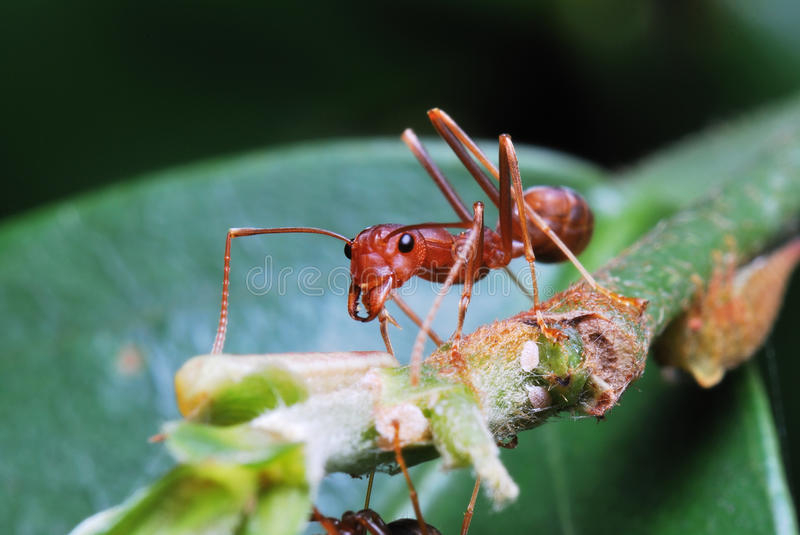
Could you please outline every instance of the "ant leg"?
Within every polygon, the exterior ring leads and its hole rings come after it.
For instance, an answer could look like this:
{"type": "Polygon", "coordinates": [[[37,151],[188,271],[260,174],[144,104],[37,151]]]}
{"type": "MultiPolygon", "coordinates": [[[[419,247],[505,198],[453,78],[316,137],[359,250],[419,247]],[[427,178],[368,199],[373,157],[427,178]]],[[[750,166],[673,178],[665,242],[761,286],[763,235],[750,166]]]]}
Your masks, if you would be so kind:
{"type": "MultiPolygon", "coordinates": [[[[429,117],[434,126],[453,149],[473,176],[486,191],[487,187],[483,184],[485,173],[473,171],[474,161],[464,152],[464,147],[481,162],[494,177],[499,180],[501,174],[481,150],[457,124],[453,119],[442,110],[435,108],[428,112],[429,117]],[[470,160],[471,164],[465,162],[464,156],[470,160]],[[442,133],[447,131],[447,135],[442,133]]],[[[541,216],[530,206],[525,205],[525,214],[541,231],[551,239],[576,268],[591,287],[595,290],[613,297],[612,293],[599,286],[594,279],[572,252],[555,233],[541,216]]],[[[499,199],[489,194],[493,202],[499,207],[499,199]]],[[[510,151],[514,154],[514,161],[516,157],[509,137],[508,142],[510,151]]]]}
{"type": "Polygon", "coordinates": [[[328,535],[340,535],[340,532],[331,519],[322,515],[320,511],[316,507],[312,505],[312,520],[318,522],[325,530],[328,535]]]}
{"type": "Polygon", "coordinates": [[[352,517],[355,523],[366,530],[365,535],[392,535],[382,518],[374,511],[366,509],[353,514],[352,517]]]}
{"type": "Polygon", "coordinates": [[[384,306],[379,315],[379,320],[380,330],[387,352],[393,356],[395,356],[388,332],[388,323],[391,323],[399,328],[399,326],[395,319],[387,312],[384,306]]]}
{"type": "Polygon", "coordinates": [[[483,234],[483,227],[478,225],[478,216],[480,212],[480,222],[482,222],[483,204],[477,201],[473,206],[476,216],[472,223],[472,228],[463,244],[457,257],[435,299],[423,323],[422,327],[415,340],[412,350],[410,380],[415,387],[418,383],[425,337],[430,328],[445,295],[453,284],[461,269],[467,260],[467,257],[473,249],[480,236],[482,242],[483,234]]]}
{"type": "MultiPolygon", "coordinates": [[[[509,277],[524,294],[530,298],[536,303],[538,297],[535,293],[531,293],[519,280],[510,269],[508,265],[513,257],[513,233],[512,190],[510,173],[506,172],[499,175],[500,188],[498,193],[500,194],[498,207],[499,211],[498,223],[503,255],[501,262],[504,270],[509,277]]],[[[478,152],[484,157],[483,152],[478,152]]]]}
{"type": "Polygon", "coordinates": [[[428,111],[429,118],[437,129],[442,128],[450,131],[458,140],[462,145],[466,147],[481,164],[493,175],[495,179],[499,180],[499,174],[498,170],[494,165],[477,145],[446,112],[438,108],[434,108],[428,111]]]}
{"type": "MultiPolygon", "coordinates": [[[[395,293],[393,293],[392,298],[398,306],[412,321],[418,328],[422,329],[423,325],[422,321],[409,305],[395,293]]],[[[429,329],[427,334],[436,345],[438,347],[443,345],[443,341],[436,333],[433,329],[429,329]]]]}
{"type": "Polygon", "coordinates": [[[374,481],[375,473],[375,468],[370,473],[367,490],[366,492],[364,509],[369,509],[369,508],[374,481]]]}
{"type": "MultiPolygon", "coordinates": [[[[395,320],[384,307],[381,311],[379,317],[379,322],[380,330],[387,352],[396,358],[389,336],[387,323],[389,322],[398,327],[400,327],[395,320]]],[[[365,509],[368,509],[375,475],[375,469],[372,469],[370,473],[365,501],[365,509]]]]}
{"type": "MultiPolygon", "coordinates": [[[[518,199],[517,202],[518,206],[524,206],[524,211],[520,209],[519,214],[525,213],[526,218],[520,217],[520,219],[529,219],[546,235],[550,238],[571,262],[593,289],[597,290],[601,289],[592,276],[567,246],[563,242],[540,215],[528,205],[518,199]]],[[[518,163],[515,151],[510,136],[504,134],[500,136],[501,152],[501,159],[505,156],[511,163],[510,168],[515,186],[516,195],[522,197],[522,190],[521,181],[518,163]]],[[[526,244],[530,241],[525,222],[523,226],[523,234],[526,238],[526,244]]]]}
{"type": "Polygon", "coordinates": [[[422,535],[428,535],[427,525],[423,518],[416,491],[414,487],[407,469],[400,445],[399,436],[399,428],[400,424],[396,419],[393,423],[395,430],[393,445],[396,461],[400,467],[406,480],[407,485],[409,489],[409,494],[422,535]]]}
{"type": "Polygon", "coordinates": [[[480,476],[478,475],[475,483],[469,504],[467,509],[465,512],[461,530],[461,535],[467,535],[474,511],[474,507],[476,502],[481,480],[480,476]]]}
{"type": "MultiPolygon", "coordinates": [[[[509,135],[503,134],[499,139],[500,180],[504,187],[508,188],[508,181],[510,176],[512,182],[515,199],[517,205],[518,213],[523,214],[525,206],[518,163],[509,135]]],[[[532,279],[533,305],[534,309],[538,308],[539,302],[538,287],[535,269],[535,257],[531,243],[530,236],[527,230],[527,220],[523,217],[519,217],[524,245],[525,256],[529,266],[532,279]]],[[[501,230],[504,216],[510,219],[511,214],[509,209],[509,213],[501,215],[501,230]]],[[[509,224],[508,232],[509,236],[511,232],[509,224]]],[[[504,242],[506,237],[504,232],[504,242]]]]}
{"type": "Polygon", "coordinates": [[[466,205],[441,171],[436,165],[419,140],[414,132],[410,129],[406,129],[402,134],[401,138],[437,185],[460,219],[465,222],[470,222],[472,218],[466,205]]]}
{"type": "Polygon", "coordinates": [[[523,285],[513,272],[507,265],[503,269],[507,275],[523,294],[524,294],[532,300],[533,299],[533,295],[529,289],[523,285]]]}
{"type": "Polygon", "coordinates": [[[228,317],[228,307],[230,276],[230,268],[231,256],[230,252],[232,239],[238,237],[267,234],[284,233],[309,233],[320,234],[330,236],[341,240],[350,243],[350,240],[340,235],[330,231],[309,227],[285,227],[283,228],[232,228],[228,230],[225,247],[222,296],[221,307],[217,331],[211,353],[216,354],[221,353],[224,345],[227,327],[228,317]]]}
{"type": "Polygon", "coordinates": [[[474,206],[474,224],[472,233],[477,235],[471,248],[472,250],[467,252],[468,258],[465,274],[463,290],[459,303],[457,328],[453,336],[455,340],[461,339],[463,324],[467,308],[471,299],[472,290],[476,272],[483,255],[483,203],[477,202],[474,206]]]}
{"type": "MultiPolygon", "coordinates": [[[[471,156],[447,122],[442,120],[441,114],[445,113],[437,109],[432,109],[427,113],[432,124],[439,134],[450,147],[462,163],[494,204],[499,205],[500,199],[500,195],[497,188],[490,178],[484,173],[471,156]]],[[[482,155],[475,145],[471,143],[478,151],[482,155]]]]}

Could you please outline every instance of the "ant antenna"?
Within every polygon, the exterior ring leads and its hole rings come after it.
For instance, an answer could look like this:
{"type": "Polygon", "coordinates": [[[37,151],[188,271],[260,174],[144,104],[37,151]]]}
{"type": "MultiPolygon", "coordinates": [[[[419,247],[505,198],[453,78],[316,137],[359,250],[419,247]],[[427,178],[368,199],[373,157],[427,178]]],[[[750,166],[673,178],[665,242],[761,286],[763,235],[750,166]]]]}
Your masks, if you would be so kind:
{"type": "Polygon", "coordinates": [[[284,227],[282,228],[233,228],[228,230],[225,248],[222,299],[218,327],[211,353],[218,354],[222,352],[225,341],[228,317],[229,283],[230,283],[231,239],[239,237],[267,234],[290,233],[306,233],[326,235],[341,240],[351,246],[352,241],[341,235],[328,230],[310,227],[284,227]]]}

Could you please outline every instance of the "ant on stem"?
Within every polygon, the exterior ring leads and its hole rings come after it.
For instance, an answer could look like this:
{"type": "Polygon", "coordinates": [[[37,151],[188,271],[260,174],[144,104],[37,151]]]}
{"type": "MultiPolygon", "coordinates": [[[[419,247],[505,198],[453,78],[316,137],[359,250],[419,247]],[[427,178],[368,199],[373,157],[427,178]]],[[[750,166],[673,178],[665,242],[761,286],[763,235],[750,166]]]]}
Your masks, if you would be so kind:
{"type": "Polygon", "coordinates": [[[537,186],[523,191],[516,154],[509,135],[500,135],[500,163],[499,171],[458,125],[443,110],[433,109],[427,113],[433,125],[499,210],[499,220],[496,231],[483,226],[483,203],[475,202],[472,213],[426,151],[413,131],[408,128],[402,135],[403,140],[439,188],[461,221],[448,223],[380,224],[362,230],[352,240],[332,231],[310,227],[258,228],[232,228],[227,233],[225,249],[222,298],[218,327],[211,353],[221,353],[224,345],[228,319],[231,252],[231,240],[238,237],[282,233],[311,233],[329,236],[345,242],[344,253],[350,261],[351,282],[348,294],[348,314],[361,323],[379,319],[380,331],[388,352],[394,354],[388,334],[387,323],[396,323],[385,307],[386,300],[394,300],[400,308],[421,330],[414,347],[412,359],[412,383],[416,384],[424,338],[428,335],[439,347],[444,341],[432,331],[430,325],[442,299],[437,298],[424,323],[394,291],[415,275],[430,281],[445,283],[440,296],[453,284],[463,284],[464,288],[459,306],[458,325],[452,338],[459,339],[474,282],[486,276],[491,269],[506,268],[512,259],[525,255],[530,267],[533,291],[533,311],[537,310],[539,299],[534,266],[536,247],[541,262],[559,262],[569,259],[593,288],[600,290],[593,278],[575,257],[589,242],[593,229],[593,215],[586,201],[577,193],[567,187],[537,186]],[[473,155],[499,183],[499,189],[474,160],[473,155]],[[448,228],[468,229],[456,235],[449,233],[448,228]],[[359,299],[365,315],[359,313],[359,299]]]}

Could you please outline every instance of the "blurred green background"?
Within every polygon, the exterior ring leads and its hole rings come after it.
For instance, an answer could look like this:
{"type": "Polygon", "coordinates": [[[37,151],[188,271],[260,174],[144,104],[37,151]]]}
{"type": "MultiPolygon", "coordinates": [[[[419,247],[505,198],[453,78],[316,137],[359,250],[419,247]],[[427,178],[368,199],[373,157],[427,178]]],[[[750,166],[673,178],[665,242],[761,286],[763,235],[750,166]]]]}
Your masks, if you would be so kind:
{"type": "Polygon", "coordinates": [[[773,0],[756,4],[747,0],[674,0],[582,2],[463,1],[383,3],[367,2],[78,1],[70,2],[9,0],[0,5],[0,114],[3,124],[0,145],[0,169],[6,189],[0,200],[1,217],[80,191],[178,163],[292,141],[343,136],[397,135],[408,125],[429,133],[424,110],[435,105],[446,109],[474,135],[493,137],[502,131],[513,133],[515,140],[560,149],[612,167],[625,164],[667,142],[741,110],[791,93],[800,86],[800,4],[795,0],[773,0]]]}
{"type": "MultiPolygon", "coordinates": [[[[181,163],[309,139],[386,136],[397,138],[404,127],[414,127],[422,135],[432,135],[424,111],[433,106],[443,107],[477,138],[509,131],[517,142],[540,145],[571,153],[608,167],[620,168],[670,142],[739,113],[796,93],[800,88],[800,3],[795,0],[680,0],[519,2],[406,2],[401,5],[360,2],[99,2],[10,1],[0,4],[0,169],[5,193],[0,198],[0,218],[8,218],[42,204],[181,163]]],[[[762,358],[795,495],[800,481],[800,461],[793,461],[789,444],[800,444],[796,422],[800,420],[800,397],[792,383],[800,363],[769,360],[771,344],[796,347],[796,305],[762,358]]],[[[797,275],[788,299],[800,298],[797,275]]],[[[298,205],[297,222],[303,222],[303,206],[298,205]]]]}

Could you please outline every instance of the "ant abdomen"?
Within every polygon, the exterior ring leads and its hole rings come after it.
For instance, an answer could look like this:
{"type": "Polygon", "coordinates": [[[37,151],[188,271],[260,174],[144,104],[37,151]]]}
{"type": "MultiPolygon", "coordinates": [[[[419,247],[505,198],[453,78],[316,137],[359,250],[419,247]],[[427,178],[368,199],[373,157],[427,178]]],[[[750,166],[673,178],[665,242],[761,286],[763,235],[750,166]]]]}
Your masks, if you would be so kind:
{"type": "MultiPolygon", "coordinates": [[[[564,243],[576,255],[583,251],[590,241],[593,232],[594,220],[593,214],[586,200],[571,188],[557,186],[535,186],[525,190],[523,195],[526,204],[541,216],[564,243]]],[[[558,246],[533,223],[529,220],[527,225],[536,260],[548,263],[562,262],[567,258],[558,246]]],[[[512,228],[514,241],[522,241],[522,236],[516,223],[512,228]]],[[[519,217],[515,202],[513,209],[513,218],[519,217]]]]}

